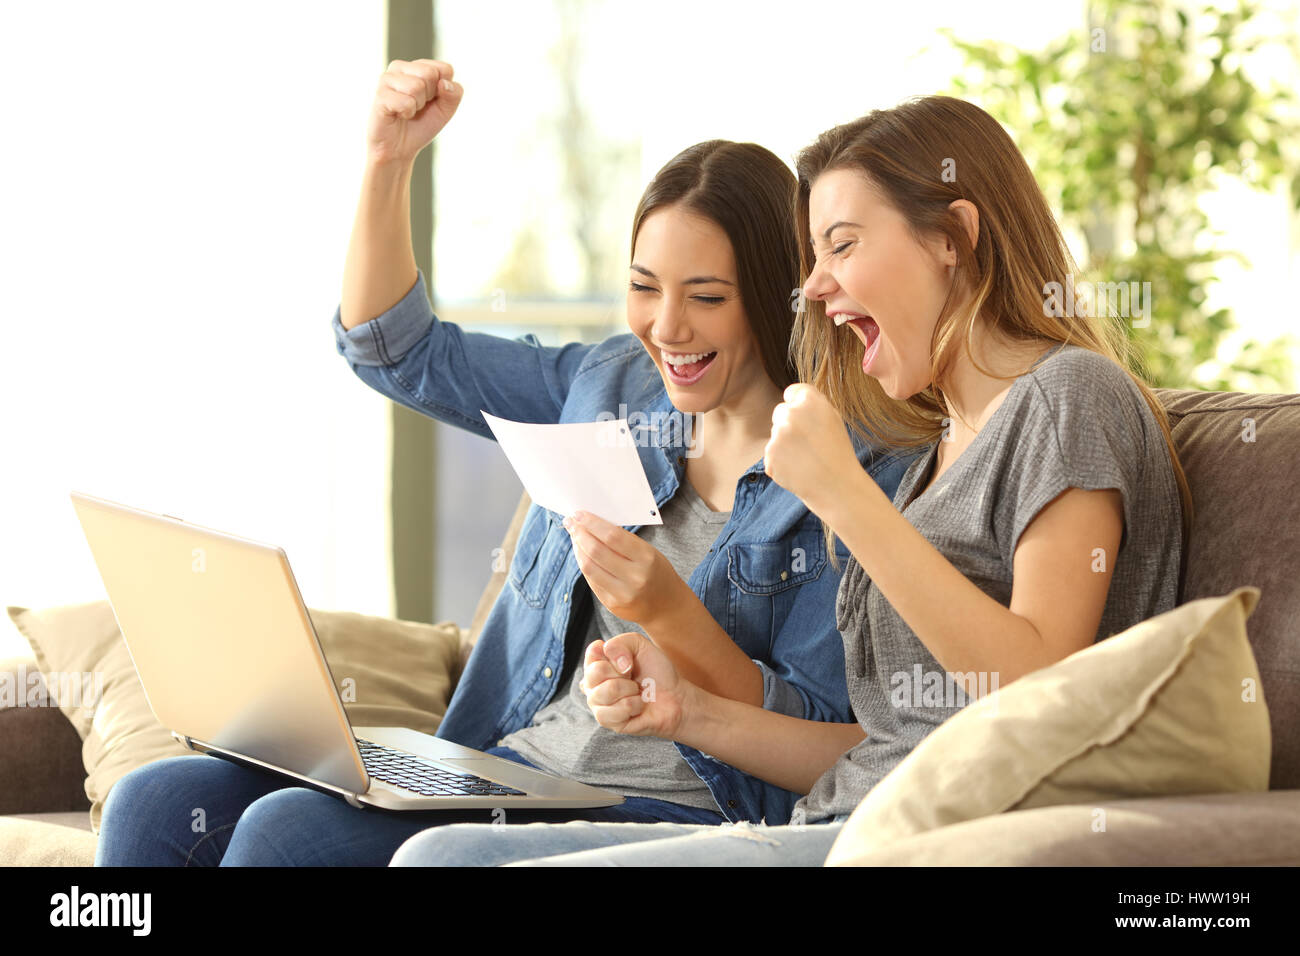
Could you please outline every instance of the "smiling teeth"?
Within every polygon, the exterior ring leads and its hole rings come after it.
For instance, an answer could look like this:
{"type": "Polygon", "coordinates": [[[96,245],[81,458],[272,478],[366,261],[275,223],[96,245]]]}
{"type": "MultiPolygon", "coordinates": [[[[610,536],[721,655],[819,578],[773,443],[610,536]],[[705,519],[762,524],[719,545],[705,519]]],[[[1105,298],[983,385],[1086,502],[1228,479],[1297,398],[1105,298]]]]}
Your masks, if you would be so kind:
{"type": "Polygon", "coordinates": [[[676,355],[669,357],[665,356],[665,361],[669,364],[676,366],[684,365],[702,361],[703,359],[716,353],[710,352],[708,353],[703,353],[683,355],[676,355]]]}

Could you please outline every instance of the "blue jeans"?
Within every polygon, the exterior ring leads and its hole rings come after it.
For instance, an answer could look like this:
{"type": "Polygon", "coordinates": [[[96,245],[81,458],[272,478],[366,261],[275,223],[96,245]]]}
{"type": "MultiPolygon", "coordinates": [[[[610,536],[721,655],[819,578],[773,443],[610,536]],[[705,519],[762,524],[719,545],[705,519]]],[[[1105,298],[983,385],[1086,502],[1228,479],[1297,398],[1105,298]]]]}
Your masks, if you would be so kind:
{"type": "Polygon", "coordinates": [[[392,858],[391,866],[769,866],[791,867],[822,866],[844,821],[772,827],[742,823],[720,827],[668,823],[610,823],[584,822],[535,823],[519,826],[459,824],[426,831],[407,840],[392,858]]]}
{"type": "MultiPolygon", "coordinates": [[[[376,808],[356,809],[338,797],[307,788],[286,785],[286,777],[205,755],[184,755],[149,763],[118,780],[105,802],[95,866],[385,866],[405,840],[429,828],[458,823],[493,823],[493,810],[388,811],[376,808]]],[[[630,797],[623,804],[605,808],[554,810],[504,810],[510,824],[572,820],[641,823],[661,821],[716,826],[726,821],[719,813],[646,798],[630,797]]],[[[532,766],[509,748],[491,748],[488,752],[532,766]]]]}

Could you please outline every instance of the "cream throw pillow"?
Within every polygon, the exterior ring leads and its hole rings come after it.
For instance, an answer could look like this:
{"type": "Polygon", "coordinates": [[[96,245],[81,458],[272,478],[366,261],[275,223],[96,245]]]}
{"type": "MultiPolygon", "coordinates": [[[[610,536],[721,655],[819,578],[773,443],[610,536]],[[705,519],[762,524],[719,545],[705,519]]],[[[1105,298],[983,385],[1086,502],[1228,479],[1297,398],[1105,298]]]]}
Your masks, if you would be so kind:
{"type": "MultiPolygon", "coordinates": [[[[44,610],[8,607],[10,617],[29,642],[48,685],[62,679],[65,688],[81,692],[78,698],[65,692],[59,706],[81,736],[92,827],[98,834],[103,802],[116,781],[135,768],[165,757],[193,753],[174,740],[155,718],[147,702],[109,602],[99,601],[44,610]],[[91,674],[79,683],[72,675],[91,674]]],[[[347,688],[356,702],[344,698],[345,709],[354,726],[397,726],[433,733],[449,703],[453,672],[458,668],[462,631],[455,623],[426,624],[367,616],[355,613],[307,609],[334,677],[340,684],[351,677],[347,688]]]]}
{"type": "Polygon", "coordinates": [[[1244,623],[1259,601],[1259,589],[1244,586],[1226,596],[1192,601],[1093,645],[1053,665],[1023,677],[969,705],[940,726],[868,793],[843,827],[825,865],[851,865],[878,848],[925,831],[1010,810],[1151,796],[1268,790],[1271,756],[1271,728],[1244,623]]]}

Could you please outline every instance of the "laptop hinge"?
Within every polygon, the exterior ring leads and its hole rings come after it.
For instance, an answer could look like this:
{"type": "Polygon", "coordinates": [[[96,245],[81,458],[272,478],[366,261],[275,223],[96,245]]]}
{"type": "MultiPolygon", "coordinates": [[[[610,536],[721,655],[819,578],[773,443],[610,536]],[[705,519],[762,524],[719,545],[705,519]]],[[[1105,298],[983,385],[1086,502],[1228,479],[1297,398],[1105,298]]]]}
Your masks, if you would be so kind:
{"type": "Polygon", "coordinates": [[[265,770],[300,781],[305,786],[341,797],[354,808],[363,809],[368,805],[361,802],[353,792],[309,778],[284,768],[266,763],[249,756],[215,748],[210,745],[173,731],[172,735],[186,747],[196,752],[228,760],[238,765],[265,770]]]}

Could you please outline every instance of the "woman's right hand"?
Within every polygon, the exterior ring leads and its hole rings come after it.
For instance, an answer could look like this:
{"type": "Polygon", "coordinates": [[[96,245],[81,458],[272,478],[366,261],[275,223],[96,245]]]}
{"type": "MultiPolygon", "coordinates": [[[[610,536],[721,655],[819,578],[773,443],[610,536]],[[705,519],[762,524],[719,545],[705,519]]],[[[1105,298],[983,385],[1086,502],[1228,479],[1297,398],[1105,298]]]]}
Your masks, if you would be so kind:
{"type": "Polygon", "coordinates": [[[432,141],[454,115],[463,95],[463,87],[452,79],[453,67],[444,61],[422,59],[413,61],[393,60],[380,79],[367,127],[367,149],[372,161],[378,163],[410,163],[421,150],[432,141]]]}
{"type": "Polygon", "coordinates": [[[594,641],[586,650],[583,676],[580,686],[586,695],[589,708],[601,726],[620,733],[674,739],[684,725],[693,692],[697,690],[690,682],[680,677],[667,655],[646,637],[637,632],[618,634],[607,641],[594,641]]]}

